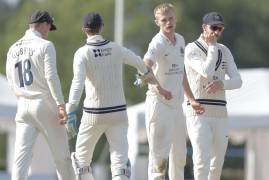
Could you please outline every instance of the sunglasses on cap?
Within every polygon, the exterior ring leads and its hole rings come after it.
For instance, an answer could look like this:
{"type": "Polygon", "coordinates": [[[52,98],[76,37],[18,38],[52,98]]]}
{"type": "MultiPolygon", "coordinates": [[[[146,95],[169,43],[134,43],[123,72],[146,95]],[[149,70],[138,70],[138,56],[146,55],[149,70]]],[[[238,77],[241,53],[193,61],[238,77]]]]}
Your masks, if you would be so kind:
{"type": "Polygon", "coordinates": [[[217,30],[221,32],[225,29],[224,28],[223,26],[210,26],[210,29],[213,31],[217,31],[217,30]]]}

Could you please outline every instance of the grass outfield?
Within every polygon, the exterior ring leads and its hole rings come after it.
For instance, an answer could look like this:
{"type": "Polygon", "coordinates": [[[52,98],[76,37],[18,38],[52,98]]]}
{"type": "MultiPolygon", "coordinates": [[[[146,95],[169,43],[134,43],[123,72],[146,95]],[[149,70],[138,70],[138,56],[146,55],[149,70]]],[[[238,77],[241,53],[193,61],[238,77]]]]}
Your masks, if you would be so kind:
{"type": "Polygon", "coordinates": [[[3,133],[0,133],[0,171],[2,171],[6,170],[6,157],[7,151],[6,153],[7,147],[6,149],[7,145],[7,135],[3,133]]]}

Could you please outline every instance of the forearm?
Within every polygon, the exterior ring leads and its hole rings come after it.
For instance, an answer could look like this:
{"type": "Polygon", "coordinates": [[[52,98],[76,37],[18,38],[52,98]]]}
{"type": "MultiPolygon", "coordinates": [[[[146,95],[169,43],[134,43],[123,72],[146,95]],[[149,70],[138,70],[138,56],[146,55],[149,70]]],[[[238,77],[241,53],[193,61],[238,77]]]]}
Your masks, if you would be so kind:
{"type": "Polygon", "coordinates": [[[145,58],[144,63],[148,69],[149,73],[150,73],[152,74],[151,79],[151,80],[150,84],[155,85],[153,86],[157,89],[155,90],[159,90],[161,87],[158,81],[153,73],[152,68],[152,67],[154,64],[150,59],[146,59],[145,58]]]}
{"type": "Polygon", "coordinates": [[[242,85],[242,81],[241,76],[238,70],[233,58],[231,54],[230,55],[230,61],[228,63],[227,70],[227,74],[229,78],[230,79],[223,80],[224,89],[227,90],[236,89],[241,87],[242,85]]]}
{"type": "Polygon", "coordinates": [[[136,55],[131,51],[126,48],[123,48],[124,57],[123,59],[124,63],[134,67],[137,69],[139,73],[143,74],[147,72],[147,69],[142,60],[140,57],[136,55]]]}
{"type": "Polygon", "coordinates": [[[207,58],[205,62],[203,67],[203,71],[205,75],[206,78],[212,77],[215,71],[216,62],[218,58],[218,48],[215,46],[209,46],[208,49],[208,53],[207,58]]]}
{"type": "Polygon", "coordinates": [[[240,77],[236,77],[226,80],[221,81],[223,82],[224,89],[227,90],[237,89],[241,87],[242,85],[242,81],[240,77]]]}
{"type": "Polygon", "coordinates": [[[72,79],[72,84],[70,90],[69,97],[69,101],[67,102],[74,105],[78,105],[80,101],[80,97],[81,98],[84,87],[84,83],[83,79],[79,79],[74,77],[73,81],[72,79]]]}
{"type": "Polygon", "coordinates": [[[73,72],[74,76],[73,77],[71,86],[69,94],[69,100],[68,102],[75,105],[78,105],[80,101],[81,96],[83,91],[86,78],[86,66],[85,61],[78,51],[77,53],[76,51],[74,58],[73,65],[73,72]]]}
{"type": "Polygon", "coordinates": [[[209,46],[207,54],[206,59],[205,59],[202,51],[196,47],[188,46],[186,49],[185,60],[186,64],[196,71],[198,73],[203,76],[203,77],[208,78],[212,77],[215,71],[215,67],[218,56],[217,48],[214,46],[209,46]]]}
{"type": "Polygon", "coordinates": [[[188,100],[191,101],[195,100],[195,99],[191,90],[187,79],[186,74],[184,74],[183,81],[183,85],[184,93],[188,100]]]}
{"type": "Polygon", "coordinates": [[[56,60],[56,53],[53,44],[49,44],[45,47],[44,58],[44,66],[45,78],[46,80],[52,96],[56,102],[57,105],[64,104],[64,98],[62,92],[60,81],[57,73],[56,60]]]}
{"type": "Polygon", "coordinates": [[[57,75],[56,77],[52,78],[48,78],[47,81],[48,86],[50,90],[51,94],[55,101],[57,105],[65,104],[64,103],[64,98],[63,96],[61,87],[59,78],[58,77],[57,75]]]}

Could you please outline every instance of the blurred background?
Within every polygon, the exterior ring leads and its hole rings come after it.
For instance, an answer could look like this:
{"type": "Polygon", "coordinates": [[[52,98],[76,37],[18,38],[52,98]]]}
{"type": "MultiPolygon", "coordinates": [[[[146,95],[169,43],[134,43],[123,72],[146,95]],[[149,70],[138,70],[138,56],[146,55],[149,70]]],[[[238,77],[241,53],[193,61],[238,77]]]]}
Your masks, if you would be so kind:
{"type": "MultiPolygon", "coordinates": [[[[225,0],[206,0],[202,1],[192,0],[170,0],[165,1],[157,0],[63,0],[0,0],[0,71],[1,75],[0,112],[0,180],[9,179],[9,175],[12,164],[12,157],[14,142],[14,134],[15,130],[14,117],[16,109],[16,100],[8,88],[5,78],[5,72],[6,56],[9,46],[22,36],[28,27],[27,19],[31,12],[37,9],[47,10],[54,18],[57,28],[56,32],[50,33],[49,38],[56,45],[58,72],[66,102],[67,100],[72,78],[72,64],[74,52],[81,46],[85,45],[85,37],[81,30],[84,14],[93,11],[99,12],[103,17],[105,26],[103,32],[104,37],[109,40],[116,41],[132,50],[142,57],[146,51],[149,43],[152,38],[159,30],[154,21],[153,10],[156,5],[163,2],[170,2],[176,6],[178,22],[176,31],[184,36],[186,43],[190,42],[198,38],[201,32],[201,23],[203,15],[210,11],[217,11],[223,14],[225,22],[225,30],[220,42],[229,47],[242,74],[244,84],[242,89],[228,95],[228,103],[233,98],[229,107],[231,116],[229,120],[231,128],[230,134],[231,138],[227,152],[223,171],[222,180],[265,180],[269,157],[265,152],[269,143],[265,141],[269,138],[268,134],[269,110],[268,106],[269,96],[269,63],[268,59],[269,55],[269,0],[225,0]]],[[[125,93],[128,106],[135,110],[129,110],[130,130],[128,137],[134,146],[130,154],[137,167],[134,172],[140,172],[140,176],[134,179],[141,180],[146,179],[147,157],[148,148],[143,123],[143,110],[136,109],[139,103],[144,101],[146,88],[140,89],[133,86],[135,69],[125,66],[125,93]]],[[[48,150],[41,137],[36,146],[36,153],[31,170],[31,179],[43,180],[42,178],[47,180],[56,178],[48,150]]],[[[105,137],[102,137],[97,145],[94,156],[94,167],[97,180],[103,180],[110,179],[109,168],[109,152],[105,137]]],[[[188,142],[188,153],[186,169],[186,179],[192,179],[191,146],[188,142]]],[[[72,152],[76,140],[70,140],[72,152]]]]}

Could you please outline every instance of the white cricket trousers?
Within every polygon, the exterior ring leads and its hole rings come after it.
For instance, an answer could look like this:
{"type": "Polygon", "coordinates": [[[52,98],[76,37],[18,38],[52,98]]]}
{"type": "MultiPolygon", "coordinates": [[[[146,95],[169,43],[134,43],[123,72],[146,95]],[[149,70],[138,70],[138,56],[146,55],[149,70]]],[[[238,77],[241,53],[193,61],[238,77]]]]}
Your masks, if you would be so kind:
{"type": "Polygon", "coordinates": [[[42,99],[32,99],[18,98],[18,107],[16,117],[15,119],[16,123],[16,130],[15,151],[13,168],[12,173],[12,180],[26,180],[28,175],[28,171],[30,166],[33,154],[33,150],[36,139],[39,133],[43,135],[48,144],[55,162],[56,166],[57,175],[59,180],[74,180],[75,177],[73,172],[68,145],[68,140],[64,125],[60,125],[57,119],[57,107],[55,103],[52,98],[42,99]]]}
{"type": "Polygon", "coordinates": [[[192,146],[193,150],[193,154],[194,174],[195,180],[220,180],[222,168],[227,147],[228,142],[227,129],[228,124],[226,118],[214,118],[199,116],[187,117],[187,127],[188,133],[192,146]]]}
{"type": "Polygon", "coordinates": [[[171,107],[165,104],[156,98],[155,97],[147,96],[146,101],[146,126],[149,145],[149,156],[148,179],[151,180],[163,180],[165,177],[165,172],[167,168],[168,157],[169,159],[169,176],[170,180],[184,180],[184,168],[186,161],[186,128],[185,117],[182,110],[182,106],[180,105],[177,107],[171,107]]]}
{"type": "Polygon", "coordinates": [[[103,133],[105,133],[109,146],[111,164],[112,180],[128,180],[128,177],[124,175],[116,175],[114,174],[120,171],[124,171],[128,169],[128,151],[127,132],[128,124],[127,115],[126,111],[120,111],[118,112],[102,114],[92,114],[85,112],[83,114],[77,138],[76,149],[75,156],[80,167],[89,167],[92,161],[92,158],[96,143],[97,143],[103,133]],[[94,124],[91,122],[95,122],[94,124]]]}

